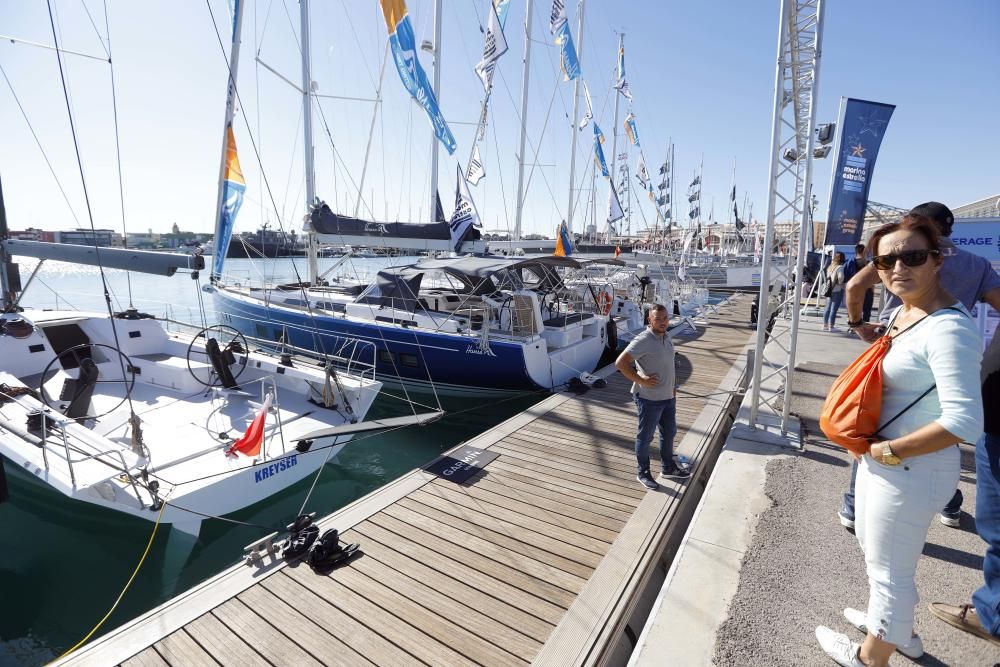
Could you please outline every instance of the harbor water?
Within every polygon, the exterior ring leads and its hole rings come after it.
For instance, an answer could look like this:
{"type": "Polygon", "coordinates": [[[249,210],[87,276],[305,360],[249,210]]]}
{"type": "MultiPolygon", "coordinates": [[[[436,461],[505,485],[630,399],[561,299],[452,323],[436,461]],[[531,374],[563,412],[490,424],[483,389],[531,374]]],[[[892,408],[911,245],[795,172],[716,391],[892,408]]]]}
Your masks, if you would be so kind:
{"type": "MultiPolygon", "coordinates": [[[[0,505],[0,658],[0,667],[45,664],[82,639],[112,607],[142,556],[154,525],[74,501],[33,483],[8,465],[9,501],[0,505]]],[[[324,516],[435,458],[440,453],[514,415],[542,398],[541,394],[502,399],[440,399],[447,415],[436,423],[381,434],[357,436],[323,471],[307,502],[311,477],[275,496],[229,517],[243,523],[207,520],[193,550],[181,570],[166,549],[168,530],[160,530],[132,586],[95,637],[124,623],[241,560],[243,547],[295,518],[305,502],[305,511],[324,516]]],[[[216,324],[210,300],[202,303],[200,287],[208,279],[205,271],[196,280],[183,273],[170,278],[106,271],[106,279],[114,311],[133,305],[142,311],[200,325],[216,324]]],[[[101,277],[98,269],[53,262],[44,264],[23,296],[24,306],[105,311],[101,277]]],[[[260,261],[229,260],[226,272],[255,279],[295,281],[306,274],[302,258],[260,261]]],[[[386,389],[369,412],[368,419],[406,414],[412,409],[400,389],[386,389]]],[[[407,262],[414,258],[355,259],[352,270],[363,278],[384,266],[407,262]]],[[[411,395],[422,411],[438,406],[434,395],[411,395]]],[[[26,261],[20,268],[24,283],[34,266],[26,261]]],[[[320,271],[332,264],[332,259],[320,259],[320,271]]]]}

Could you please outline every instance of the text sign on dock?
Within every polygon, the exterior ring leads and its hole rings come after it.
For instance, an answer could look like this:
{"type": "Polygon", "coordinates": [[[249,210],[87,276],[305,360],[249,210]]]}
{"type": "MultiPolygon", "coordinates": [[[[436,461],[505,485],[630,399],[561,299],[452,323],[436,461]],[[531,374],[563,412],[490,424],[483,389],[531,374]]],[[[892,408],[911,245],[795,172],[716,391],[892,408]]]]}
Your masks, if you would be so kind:
{"type": "Polygon", "coordinates": [[[450,454],[427,466],[425,470],[442,478],[456,483],[461,484],[476,474],[487,464],[499,456],[499,453],[492,452],[472,447],[466,445],[459,448],[450,454]]]}

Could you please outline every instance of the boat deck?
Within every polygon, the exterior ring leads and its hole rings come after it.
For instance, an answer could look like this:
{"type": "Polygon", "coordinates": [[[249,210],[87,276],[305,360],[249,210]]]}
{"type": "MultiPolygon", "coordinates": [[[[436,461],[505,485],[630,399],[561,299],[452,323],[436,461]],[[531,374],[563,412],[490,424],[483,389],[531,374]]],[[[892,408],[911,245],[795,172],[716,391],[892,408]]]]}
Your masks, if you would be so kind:
{"type": "Polygon", "coordinates": [[[738,400],[733,391],[745,375],[749,298],[726,304],[698,336],[677,338],[681,393],[678,404],[678,451],[694,460],[694,478],[684,486],[666,482],[659,492],[646,492],[635,479],[634,438],[635,416],[626,381],[610,367],[601,371],[609,386],[580,395],[555,394],[463,445],[497,455],[465,483],[457,484],[423,469],[414,471],[321,520],[321,530],[337,526],[346,542],[359,542],[361,554],[327,576],[318,576],[306,564],[265,563],[264,567],[235,566],[88,645],[59,664],[146,665],[254,664],[443,665],[601,664],[628,645],[626,624],[637,633],[651,602],[644,601],[650,581],[665,574],[664,560],[670,557],[701,494],[738,400]]]}

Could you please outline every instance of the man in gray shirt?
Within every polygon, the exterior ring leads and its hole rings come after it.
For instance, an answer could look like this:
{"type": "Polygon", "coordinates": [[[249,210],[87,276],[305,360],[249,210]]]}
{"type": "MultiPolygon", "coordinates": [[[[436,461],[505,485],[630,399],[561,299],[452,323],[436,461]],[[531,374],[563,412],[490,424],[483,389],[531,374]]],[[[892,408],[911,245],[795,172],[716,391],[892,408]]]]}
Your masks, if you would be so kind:
{"type": "Polygon", "coordinates": [[[690,478],[690,471],[673,460],[672,449],[677,430],[676,423],[675,353],[672,342],[666,333],[670,318],[665,306],[657,304],[649,312],[648,328],[635,337],[614,363],[624,377],[634,382],[631,391],[637,408],[638,418],[638,431],[635,446],[638,468],[637,480],[650,490],[656,490],[659,486],[650,473],[649,446],[658,427],[660,434],[660,451],[663,477],[679,480],[690,478]]]}

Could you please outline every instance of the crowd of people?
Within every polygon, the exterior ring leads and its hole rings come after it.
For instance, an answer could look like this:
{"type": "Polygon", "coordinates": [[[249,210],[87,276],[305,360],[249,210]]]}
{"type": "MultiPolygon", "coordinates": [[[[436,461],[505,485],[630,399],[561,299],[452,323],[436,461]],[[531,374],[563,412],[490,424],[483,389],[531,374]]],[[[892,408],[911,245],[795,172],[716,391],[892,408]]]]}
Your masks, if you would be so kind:
{"type": "Polygon", "coordinates": [[[868,343],[888,336],[890,345],[882,363],[882,399],[881,424],[866,455],[855,456],[850,485],[838,512],[840,523],[853,530],[864,553],[869,585],[867,610],[844,609],[845,620],[867,634],[863,642],[853,642],[847,635],[821,625],[815,635],[826,654],[843,667],[887,665],[895,650],[915,659],[924,654],[921,639],[913,628],[917,601],[916,571],[930,525],[936,514],[945,525],[958,527],[962,497],[959,491],[960,443],[976,443],[976,529],[988,546],[984,562],[984,585],[965,603],[931,603],[930,612],[947,623],[1000,646],[1000,335],[983,356],[983,343],[969,311],[980,301],[1000,310],[1000,278],[987,260],[956,248],[950,241],[953,215],[942,203],[932,202],[916,207],[899,221],[876,229],[866,248],[858,245],[853,262],[834,259],[827,273],[830,282],[842,285],[839,297],[830,292],[823,329],[832,329],[841,301],[846,300],[848,328],[868,343]],[[889,298],[877,322],[870,322],[874,286],[881,281],[889,298]]]}

